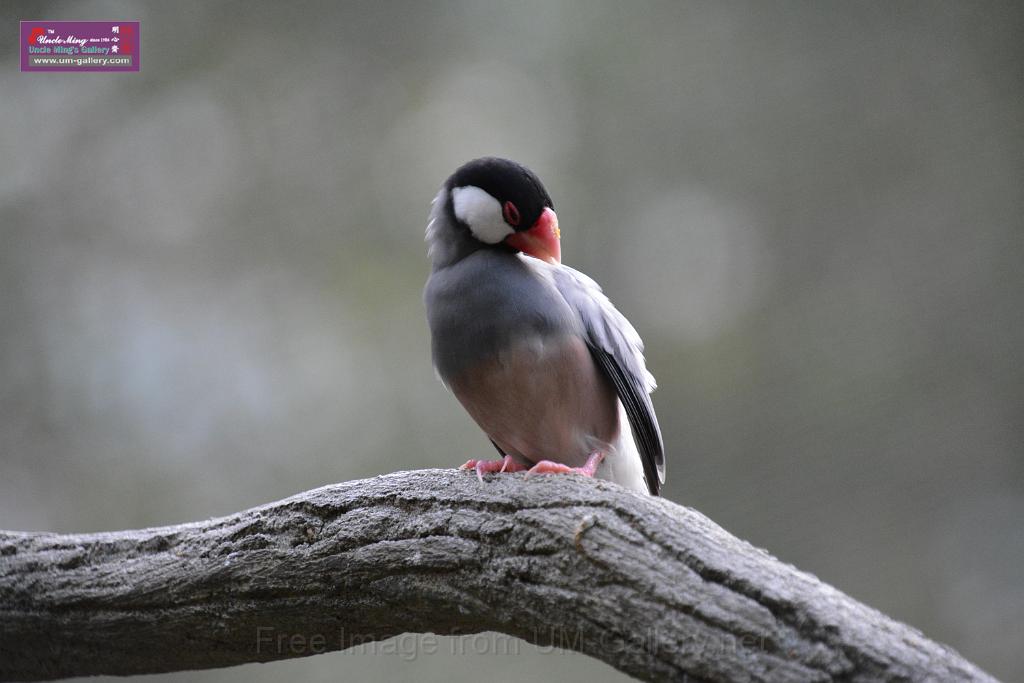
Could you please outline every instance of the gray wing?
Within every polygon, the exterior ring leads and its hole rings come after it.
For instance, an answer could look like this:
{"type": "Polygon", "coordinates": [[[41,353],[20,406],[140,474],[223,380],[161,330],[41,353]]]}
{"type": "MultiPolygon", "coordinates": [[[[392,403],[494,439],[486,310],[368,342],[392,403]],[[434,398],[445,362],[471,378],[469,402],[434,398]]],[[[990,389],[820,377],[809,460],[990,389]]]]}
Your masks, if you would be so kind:
{"type": "Polygon", "coordinates": [[[596,282],[585,275],[566,266],[551,268],[555,286],[581,318],[587,342],[595,361],[612,382],[629,420],[641,457],[647,482],[652,495],[657,495],[665,479],[664,446],[650,394],[657,386],[653,375],[646,369],[643,353],[643,342],[628,320],[614,307],[596,282]]]}

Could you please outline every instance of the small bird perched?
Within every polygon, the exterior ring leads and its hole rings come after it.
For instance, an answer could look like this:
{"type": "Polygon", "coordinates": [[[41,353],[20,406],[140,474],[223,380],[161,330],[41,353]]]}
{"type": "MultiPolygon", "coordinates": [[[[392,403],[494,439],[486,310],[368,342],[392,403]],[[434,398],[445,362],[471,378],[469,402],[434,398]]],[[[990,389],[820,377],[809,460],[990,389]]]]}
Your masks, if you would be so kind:
{"type": "Polygon", "coordinates": [[[449,177],[434,200],[426,234],[432,269],[424,293],[435,371],[504,457],[496,460],[471,460],[462,467],[482,473],[528,470],[532,473],[578,473],[607,479],[632,489],[657,495],[664,480],[664,454],[660,430],[650,397],[656,383],[645,367],[641,337],[589,277],[560,263],[560,232],[550,196],[536,175],[524,166],[503,158],[480,158],[464,164],[449,177]]]}

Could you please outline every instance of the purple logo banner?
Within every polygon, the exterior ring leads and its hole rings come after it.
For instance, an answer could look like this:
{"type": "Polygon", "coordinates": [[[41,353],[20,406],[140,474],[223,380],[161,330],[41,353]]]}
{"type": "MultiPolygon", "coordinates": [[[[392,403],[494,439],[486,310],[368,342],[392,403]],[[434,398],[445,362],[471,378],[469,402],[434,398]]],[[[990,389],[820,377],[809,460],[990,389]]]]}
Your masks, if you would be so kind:
{"type": "Polygon", "coordinates": [[[20,38],[21,72],[73,72],[77,71],[94,72],[138,72],[140,68],[140,23],[128,21],[20,21],[20,38]]]}

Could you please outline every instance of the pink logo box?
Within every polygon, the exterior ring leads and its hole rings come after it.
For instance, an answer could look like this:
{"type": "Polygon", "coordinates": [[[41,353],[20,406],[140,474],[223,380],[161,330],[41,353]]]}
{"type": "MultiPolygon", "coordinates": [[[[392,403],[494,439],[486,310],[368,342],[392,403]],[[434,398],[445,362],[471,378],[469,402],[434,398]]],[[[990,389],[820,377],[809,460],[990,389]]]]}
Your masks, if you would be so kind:
{"type": "Polygon", "coordinates": [[[26,72],[138,72],[140,68],[140,23],[128,21],[37,21],[20,21],[20,39],[21,71],[26,72]]]}

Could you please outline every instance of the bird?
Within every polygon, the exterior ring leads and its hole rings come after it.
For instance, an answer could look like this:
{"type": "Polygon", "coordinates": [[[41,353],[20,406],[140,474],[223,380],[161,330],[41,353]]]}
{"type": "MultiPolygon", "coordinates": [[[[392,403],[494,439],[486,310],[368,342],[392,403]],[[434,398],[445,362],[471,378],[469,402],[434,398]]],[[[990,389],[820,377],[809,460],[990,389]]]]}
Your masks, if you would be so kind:
{"type": "Polygon", "coordinates": [[[498,459],[470,459],[461,468],[474,470],[482,482],[484,474],[526,471],[528,477],[538,474],[575,474],[609,480],[630,489],[657,497],[665,480],[664,444],[650,395],[657,383],[645,364],[642,338],[590,277],[561,263],[560,228],[551,197],[535,173],[522,164],[500,157],[483,157],[466,162],[446,179],[433,201],[425,234],[431,268],[423,293],[435,372],[498,450],[498,459]]]}

